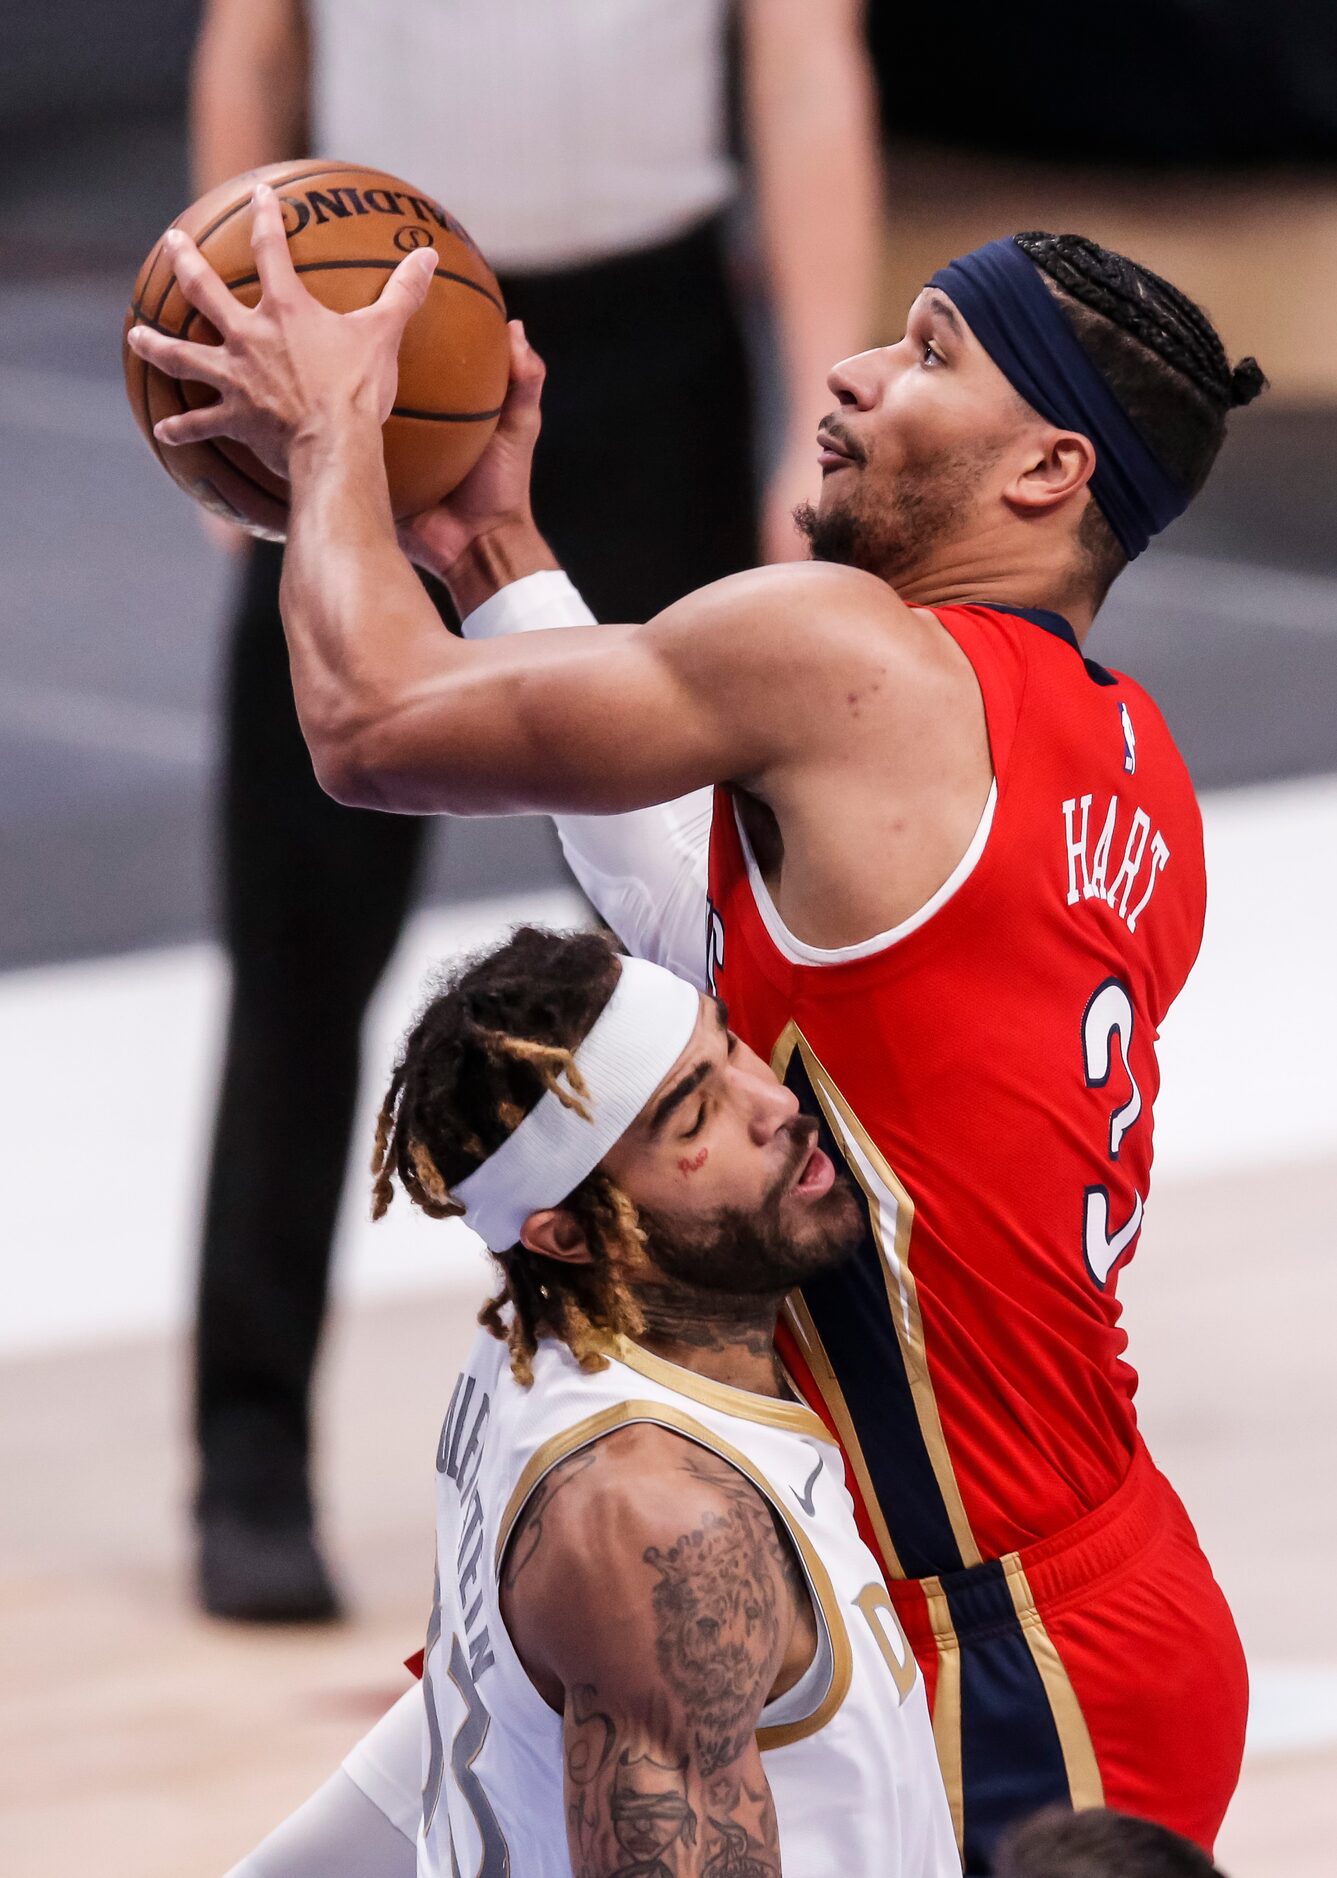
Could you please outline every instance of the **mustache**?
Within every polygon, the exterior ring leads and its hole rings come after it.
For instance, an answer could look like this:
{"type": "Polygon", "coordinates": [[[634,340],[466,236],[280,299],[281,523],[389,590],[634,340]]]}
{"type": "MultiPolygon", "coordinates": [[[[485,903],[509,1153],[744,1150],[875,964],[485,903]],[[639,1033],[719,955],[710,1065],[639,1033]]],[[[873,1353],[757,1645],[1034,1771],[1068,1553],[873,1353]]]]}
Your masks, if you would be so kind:
{"type": "Polygon", "coordinates": [[[820,1130],[817,1121],[811,1117],[799,1116],[786,1125],[786,1130],[793,1138],[793,1148],[782,1174],[775,1184],[776,1194],[785,1192],[799,1174],[818,1143],[820,1130]]]}
{"type": "Polygon", "coordinates": [[[855,437],[847,425],[842,421],[837,413],[832,413],[823,419],[819,428],[827,433],[853,460],[862,464],[867,463],[867,453],[861,442],[855,437]]]}

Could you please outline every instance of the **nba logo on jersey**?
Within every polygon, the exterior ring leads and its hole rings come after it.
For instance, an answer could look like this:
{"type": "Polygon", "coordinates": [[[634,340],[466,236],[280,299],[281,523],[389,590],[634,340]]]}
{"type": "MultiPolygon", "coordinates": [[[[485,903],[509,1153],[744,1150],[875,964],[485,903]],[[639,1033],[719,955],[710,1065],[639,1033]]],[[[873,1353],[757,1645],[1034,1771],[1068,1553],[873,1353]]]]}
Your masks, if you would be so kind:
{"type": "Polygon", "coordinates": [[[725,936],[723,920],[715,904],[707,897],[706,972],[706,983],[709,994],[715,996],[717,989],[717,975],[724,962],[725,948],[725,936]]]}
{"type": "Polygon", "coordinates": [[[1136,769],[1136,740],[1131,718],[1127,705],[1121,702],[1119,707],[1121,725],[1124,742],[1124,769],[1130,775],[1134,774],[1136,769]]]}

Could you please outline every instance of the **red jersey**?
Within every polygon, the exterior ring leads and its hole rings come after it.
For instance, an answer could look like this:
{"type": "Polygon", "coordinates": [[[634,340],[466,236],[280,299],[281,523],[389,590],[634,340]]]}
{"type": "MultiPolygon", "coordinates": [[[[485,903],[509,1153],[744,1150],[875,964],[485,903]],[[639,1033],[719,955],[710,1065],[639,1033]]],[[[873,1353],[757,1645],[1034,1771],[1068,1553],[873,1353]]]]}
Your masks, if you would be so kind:
{"type": "Polygon", "coordinates": [[[780,1340],[800,1386],[844,1444],[866,1531],[892,1577],[926,1577],[995,1559],[1065,1529],[1110,1498],[1128,1473],[1135,1445],[1134,1372],[1124,1359],[1116,1276],[1135,1248],[1150,1178],[1158,1028],[1198,953],[1206,904],[1200,816],[1187,770],[1155,705],[1139,686],[1084,659],[1070,627],[1056,615],[971,606],[934,609],[972,664],[982,692],[996,781],[978,833],[961,865],[927,909],[868,944],[817,955],[787,934],[756,870],[728,790],[717,791],[710,854],[711,973],[738,1035],[774,1066],[820,1125],[823,1148],[851,1174],[864,1206],[866,1235],[850,1264],[811,1283],[792,1301],[780,1340]]]}

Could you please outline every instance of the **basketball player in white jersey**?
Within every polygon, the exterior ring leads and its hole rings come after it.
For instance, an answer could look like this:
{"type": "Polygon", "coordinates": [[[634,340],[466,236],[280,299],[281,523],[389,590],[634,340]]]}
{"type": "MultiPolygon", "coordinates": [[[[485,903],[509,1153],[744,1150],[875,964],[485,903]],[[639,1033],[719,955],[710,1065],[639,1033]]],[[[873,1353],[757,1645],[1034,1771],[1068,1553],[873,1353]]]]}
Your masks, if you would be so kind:
{"type": "MultiPolygon", "coordinates": [[[[858,1234],[858,1209],[788,1089],[727,1030],[723,1008],[659,966],[618,957],[601,937],[522,930],[433,998],[410,1035],[378,1122],[376,1211],[389,1204],[395,1179],[434,1218],[462,1214],[494,1250],[505,1279],[455,1387],[437,1453],[437,1584],[420,1699],[408,1697],[387,1725],[401,1735],[415,1706],[426,1772],[416,1833],[418,1877],[549,1878],[957,1878],[960,1867],[920,1676],[854,1518],[839,1452],[819,1419],[790,1392],[771,1343],[778,1307],[791,1284],[842,1261],[858,1234]]],[[[374,1744],[240,1869],[235,1878],[296,1878],[314,1872],[394,1878],[414,1870],[407,1820],[392,1834],[376,1786],[374,1744]]]]}

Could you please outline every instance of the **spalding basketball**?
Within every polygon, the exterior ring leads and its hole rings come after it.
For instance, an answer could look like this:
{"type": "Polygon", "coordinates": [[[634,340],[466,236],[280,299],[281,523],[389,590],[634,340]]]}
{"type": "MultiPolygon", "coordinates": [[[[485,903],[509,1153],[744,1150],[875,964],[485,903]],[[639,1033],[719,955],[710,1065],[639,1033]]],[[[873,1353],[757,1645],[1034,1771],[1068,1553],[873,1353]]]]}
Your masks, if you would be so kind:
{"type": "MultiPolygon", "coordinates": [[[[188,233],[235,296],[249,308],[261,294],[250,242],[252,192],[257,181],[267,182],[279,194],[291,257],[306,286],[326,307],[345,313],[375,302],[394,267],[413,249],[431,244],[441,257],[425,302],[408,323],[400,349],[397,399],[384,429],[384,450],[393,511],[400,520],[432,506],[457,486],[479,458],[497,422],[510,373],[506,313],[495,276],[466,232],[442,206],[394,176],[359,166],[309,159],[256,169],[207,193],[171,225],[188,233]]],[[[175,447],[158,444],[152,426],[165,417],[213,401],[209,387],[168,377],[138,358],[122,343],[128,395],[139,427],[168,473],[202,504],[269,539],[283,539],[287,518],[287,484],[228,438],[175,447]]],[[[185,300],[158,241],[138,276],[124,330],[142,323],[175,337],[218,343],[218,332],[185,300]]]]}

